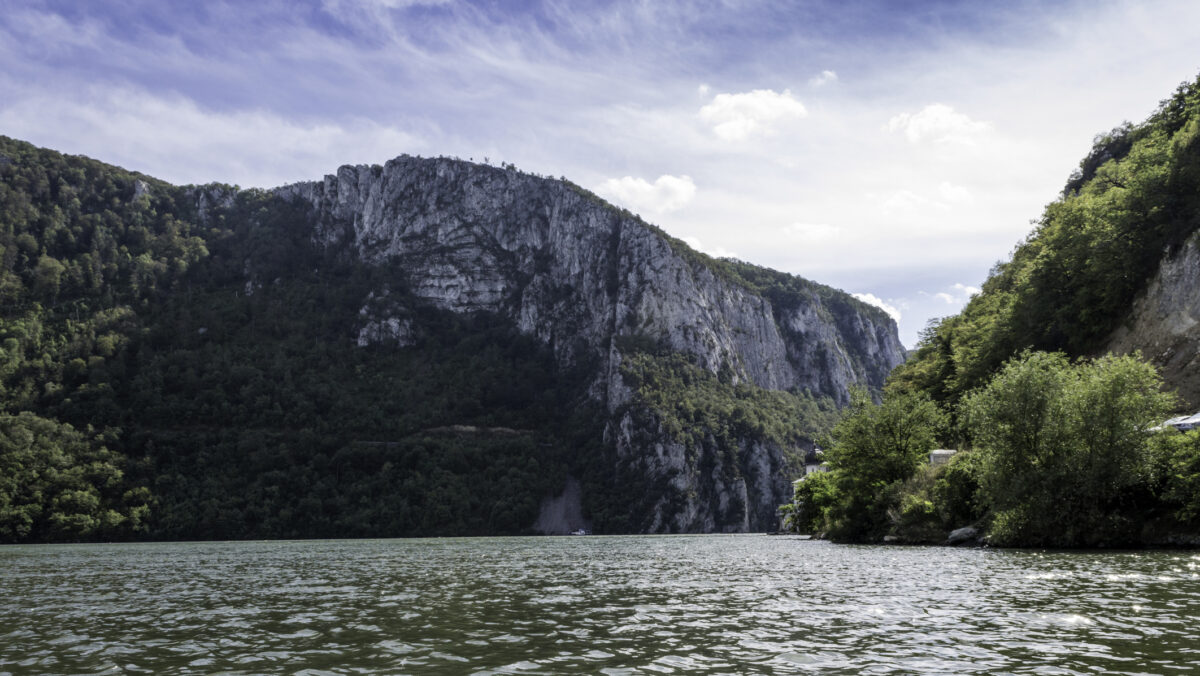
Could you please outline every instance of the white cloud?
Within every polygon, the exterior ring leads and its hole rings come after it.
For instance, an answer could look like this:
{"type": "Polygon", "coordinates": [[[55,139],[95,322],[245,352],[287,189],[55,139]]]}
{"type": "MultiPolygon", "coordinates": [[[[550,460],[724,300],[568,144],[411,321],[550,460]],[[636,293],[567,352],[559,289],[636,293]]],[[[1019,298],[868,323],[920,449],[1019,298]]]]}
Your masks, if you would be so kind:
{"type": "Polygon", "coordinates": [[[700,84],[697,88],[698,95],[703,96],[707,96],[710,90],[709,84],[700,84]]]}
{"type": "Polygon", "coordinates": [[[716,95],[710,103],[701,108],[699,115],[702,120],[711,125],[714,133],[720,138],[727,141],[743,140],[756,135],[770,135],[776,132],[775,125],[786,120],[803,118],[808,114],[804,105],[787,90],[780,93],[767,89],[734,94],[724,93],[716,95]]]}
{"type": "Polygon", "coordinates": [[[909,141],[915,144],[927,141],[936,144],[963,145],[974,145],[979,136],[991,130],[991,124],[986,122],[978,122],[946,105],[937,103],[928,105],[916,113],[904,113],[892,117],[885,126],[886,130],[893,133],[902,132],[909,141]]]}
{"type": "Polygon", "coordinates": [[[694,198],[697,189],[692,179],[688,176],[662,175],[652,184],[639,177],[626,176],[618,179],[612,178],[606,180],[598,186],[597,193],[636,211],[647,211],[661,214],[681,209],[694,198]]]}
{"type": "Polygon", "coordinates": [[[815,76],[809,80],[809,85],[813,87],[821,87],[827,84],[838,82],[839,78],[836,72],[831,70],[823,70],[819,75],[815,76]]]}
{"type": "Polygon", "coordinates": [[[934,293],[920,292],[923,295],[940,301],[948,305],[956,305],[960,306],[964,304],[973,296],[981,292],[980,288],[959,283],[956,283],[949,287],[947,291],[943,291],[934,293]]]}
{"type": "Polygon", "coordinates": [[[716,258],[740,258],[735,252],[719,247],[707,247],[702,244],[701,240],[695,237],[683,237],[682,239],[687,245],[696,250],[716,258]]]}
{"type": "Polygon", "coordinates": [[[938,192],[942,199],[949,203],[968,204],[974,201],[974,197],[970,190],[964,187],[946,182],[942,182],[939,186],[938,192]]]}
{"type": "Polygon", "coordinates": [[[89,18],[78,21],[69,21],[56,12],[12,11],[6,19],[17,34],[23,34],[29,41],[35,41],[40,51],[46,54],[53,53],[66,53],[72,48],[97,48],[103,43],[104,35],[101,25],[89,18]]]}
{"type": "Polygon", "coordinates": [[[901,311],[894,305],[889,303],[871,293],[853,293],[851,295],[859,300],[882,309],[898,323],[901,318],[901,311]]]}
{"type": "Polygon", "coordinates": [[[811,243],[832,241],[841,235],[841,227],[823,223],[805,223],[797,222],[784,227],[784,234],[792,238],[811,243]]]}

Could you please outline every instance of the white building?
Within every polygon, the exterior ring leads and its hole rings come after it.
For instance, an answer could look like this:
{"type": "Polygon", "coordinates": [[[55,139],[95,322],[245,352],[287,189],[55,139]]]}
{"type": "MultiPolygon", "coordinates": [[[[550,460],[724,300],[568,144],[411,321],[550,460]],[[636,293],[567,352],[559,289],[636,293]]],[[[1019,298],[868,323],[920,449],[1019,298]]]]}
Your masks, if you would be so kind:
{"type": "Polygon", "coordinates": [[[823,452],[820,447],[814,445],[813,449],[807,452],[805,456],[804,467],[804,473],[800,480],[802,480],[811,474],[818,472],[825,472],[829,471],[828,464],[823,461],[823,452]]]}
{"type": "Polygon", "coordinates": [[[935,449],[930,452],[929,461],[931,466],[936,467],[948,463],[953,455],[957,454],[957,450],[947,449],[935,449]]]}

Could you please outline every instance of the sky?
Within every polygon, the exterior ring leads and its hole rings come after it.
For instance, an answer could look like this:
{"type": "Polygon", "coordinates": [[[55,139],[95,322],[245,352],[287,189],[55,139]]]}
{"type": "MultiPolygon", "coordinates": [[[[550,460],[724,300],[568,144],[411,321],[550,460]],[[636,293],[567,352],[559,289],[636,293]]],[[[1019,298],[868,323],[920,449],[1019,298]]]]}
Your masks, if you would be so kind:
{"type": "Polygon", "coordinates": [[[0,19],[0,133],[71,154],[82,154],[177,183],[223,182],[264,188],[331,174],[342,164],[382,163],[401,154],[462,157],[573,180],[714,256],[732,256],[841,288],[891,312],[909,348],[930,320],[955,313],[1031,229],[1101,132],[1146,118],[1179,84],[1200,74],[1200,4],[1189,0],[1023,2],[840,0],[769,2],[361,0],[221,2],[144,0],[6,1],[0,19]]]}

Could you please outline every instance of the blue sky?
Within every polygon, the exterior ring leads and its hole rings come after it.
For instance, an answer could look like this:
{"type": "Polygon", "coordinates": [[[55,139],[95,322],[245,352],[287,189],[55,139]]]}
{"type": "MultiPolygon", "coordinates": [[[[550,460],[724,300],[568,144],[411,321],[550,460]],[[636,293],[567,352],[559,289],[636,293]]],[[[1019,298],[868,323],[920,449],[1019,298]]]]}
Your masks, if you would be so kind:
{"type": "Polygon", "coordinates": [[[708,253],[732,255],[842,288],[889,308],[899,319],[902,338],[910,347],[929,318],[954,313],[1030,228],[1101,131],[1146,117],[1177,84],[1200,73],[1200,3],[1159,0],[1140,2],[746,2],[462,2],[455,0],[315,0],[308,2],[8,1],[0,20],[0,133],[72,153],[84,154],[180,183],[218,181],[265,187],[320,177],[347,163],[380,163],[402,153],[508,161],[527,171],[569,178],[633,210],[708,253]]]}

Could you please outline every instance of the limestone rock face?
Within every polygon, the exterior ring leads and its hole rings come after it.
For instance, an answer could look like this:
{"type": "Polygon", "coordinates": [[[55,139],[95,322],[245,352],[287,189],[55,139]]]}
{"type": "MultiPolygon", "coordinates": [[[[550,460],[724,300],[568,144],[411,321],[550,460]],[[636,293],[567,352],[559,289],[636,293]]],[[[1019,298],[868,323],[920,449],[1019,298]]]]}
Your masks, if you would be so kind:
{"type": "Polygon", "coordinates": [[[1136,300],[1125,323],[1112,334],[1103,352],[1126,354],[1138,351],[1160,369],[1168,388],[1177,390],[1188,406],[1193,410],[1200,405],[1200,235],[1193,235],[1179,251],[1163,260],[1156,274],[1136,300]]]}
{"type": "MultiPolygon", "coordinates": [[[[322,181],[293,184],[275,190],[282,198],[306,201],[315,213],[313,239],[317,244],[350,244],[362,261],[402,269],[409,291],[423,302],[458,313],[486,311],[509,318],[518,329],[548,345],[563,366],[594,365],[595,377],[588,392],[614,415],[606,435],[622,461],[673,484],[689,498],[683,506],[655,505],[646,530],[678,532],[740,531],[773,528],[775,507],[791,498],[782,450],[755,439],[743,439],[738,471],[697,472],[697,461],[658,431],[622,412],[633,396],[620,375],[622,337],[650,338],[688,356],[700,367],[769,389],[801,389],[845,403],[850,385],[880,387],[888,372],[904,358],[894,322],[884,313],[816,283],[781,307],[721,271],[719,265],[638,219],[565,182],[463,161],[402,156],[382,166],[344,166],[322,181]]],[[[413,331],[402,310],[378,307],[382,291],[363,302],[362,325],[354,330],[360,344],[386,339],[403,345],[413,331]]]]}

